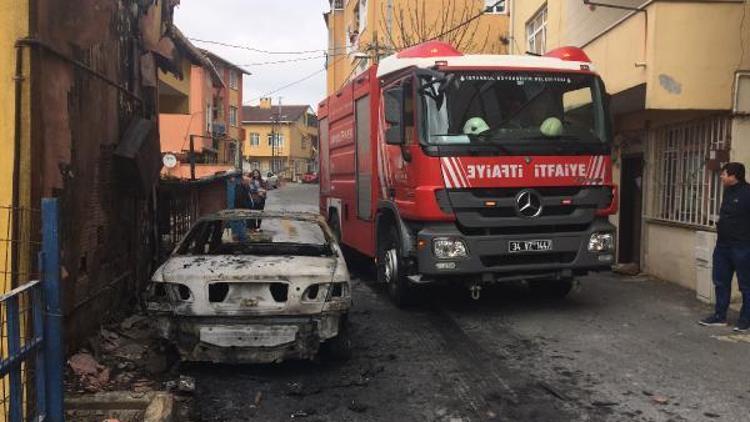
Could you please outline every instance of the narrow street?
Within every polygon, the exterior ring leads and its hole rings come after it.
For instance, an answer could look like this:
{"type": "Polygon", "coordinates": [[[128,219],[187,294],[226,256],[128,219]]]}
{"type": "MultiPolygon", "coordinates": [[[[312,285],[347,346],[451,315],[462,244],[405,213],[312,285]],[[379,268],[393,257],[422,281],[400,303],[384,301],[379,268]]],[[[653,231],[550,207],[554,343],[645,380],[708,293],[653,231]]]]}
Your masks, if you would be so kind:
{"type": "MultiPolygon", "coordinates": [[[[750,371],[746,361],[750,347],[750,336],[731,336],[730,328],[706,329],[694,323],[710,309],[696,300],[695,293],[664,282],[608,274],[582,279],[579,288],[564,301],[548,302],[536,299],[521,288],[505,287],[485,291],[478,302],[471,301],[463,290],[444,289],[428,291],[424,305],[407,311],[397,309],[368,273],[349,264],[355,276],[353,289],[354,305],[351,315],[355,354],[347,363],[290,362],[267,366],[182,365],[181,371],[196,378],[195,407],[200,421],[282,421],[294,419],[317,421],[459,421],[501,420],[516,421],[747,421],[750,371]]],[[[268,209],[317,211],[317,185],[289,185],[270,194],[268,209]]]]}

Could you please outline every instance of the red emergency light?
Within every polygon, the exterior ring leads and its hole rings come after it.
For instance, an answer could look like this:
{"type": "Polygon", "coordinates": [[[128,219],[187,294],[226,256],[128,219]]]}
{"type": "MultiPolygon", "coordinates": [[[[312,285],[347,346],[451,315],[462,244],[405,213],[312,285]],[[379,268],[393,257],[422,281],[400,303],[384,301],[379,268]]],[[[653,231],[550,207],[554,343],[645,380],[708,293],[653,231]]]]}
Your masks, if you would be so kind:
{"type": "Polygon", "coordinates": [[[464,54],[451,45],[447,43],[439,41],[430,41],[402,50],[397,54],[397,58],[418,58],[441,57],[453,57],[462,56],[464,54]]]}
{"type": "Polygon", "coordinates": [[[575,47],[569,46],[565,46],[550,51],[544,54],[545,57],[549,57],[558,58],[565,61],[574,61],[585,62],[590,63],[591,61],[587,55],[582,49],[575,47]]]}

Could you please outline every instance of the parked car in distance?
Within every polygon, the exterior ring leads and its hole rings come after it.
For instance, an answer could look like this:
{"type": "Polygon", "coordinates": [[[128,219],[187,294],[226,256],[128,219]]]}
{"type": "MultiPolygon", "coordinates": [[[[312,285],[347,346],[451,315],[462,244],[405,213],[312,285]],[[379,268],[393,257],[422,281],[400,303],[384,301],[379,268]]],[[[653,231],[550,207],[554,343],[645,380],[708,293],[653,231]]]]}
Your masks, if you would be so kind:
{"type": "Polygon", "coordinates": [[[275,189],[279,187],[279,180],[278,176],[271,172],[268,172],[264,180],[267,189],[275,189]]]}
{"type": "Polygon", "coordinates": [[[319,176],[317,172],[308,172],[303,175],[302,182],[305,183],[311,184],[318,183],[319,181],[319,176]]]}
{"type": "Polygon", "coordinates": [[[189,231],[168,259],[155,273],[146,291],[146,308],[153,317],[160,335],[174,344],[183,360],[229,363],[269,363],[292,359],[314,359],[320,351],[333,358],[342,359],[349,357],[351,346],[348,332],[347,315],[352,303],[349,274],[340,248],[332,232],[321,217],[309,213],[262,212],[247,210],[227,210],[200,219],[189,231]],[[246,220],[262,219],[262,233],[249,233],[244,226],[246,220]]]}

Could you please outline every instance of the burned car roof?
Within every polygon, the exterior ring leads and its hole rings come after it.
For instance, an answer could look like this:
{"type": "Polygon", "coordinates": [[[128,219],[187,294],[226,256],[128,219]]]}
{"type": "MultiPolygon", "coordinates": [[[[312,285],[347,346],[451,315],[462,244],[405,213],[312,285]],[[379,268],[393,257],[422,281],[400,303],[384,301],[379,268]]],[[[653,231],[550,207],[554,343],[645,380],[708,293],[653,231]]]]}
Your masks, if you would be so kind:
{"type": "Polygon", "coordinates": [[[198,221],[233,220],[251,219],[260,217],[265,218],[281,218],[322,223],[326,221],[318,214],[310,212],[286,211],[263,211],[247,209],[226,209],[212,214],[201,217],[198,221]]]}

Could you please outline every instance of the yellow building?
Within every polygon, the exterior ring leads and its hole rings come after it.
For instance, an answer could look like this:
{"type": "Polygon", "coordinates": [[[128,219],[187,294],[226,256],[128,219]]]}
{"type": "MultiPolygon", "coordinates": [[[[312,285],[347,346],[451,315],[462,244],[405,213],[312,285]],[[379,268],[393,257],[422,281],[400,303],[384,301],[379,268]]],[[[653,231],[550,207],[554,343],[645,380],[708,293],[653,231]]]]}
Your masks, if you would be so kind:
{"type": "Polygon", "coordinates": [[[21,252],[12,247],[11,236],[5,235],[13,232],[13,217],[19,217],[11,208],[30,207],[30,185],[29,157],[31,144],[28,142],[16,143],[17,136],[28,140],[30,129],[30,89],[28,83],[17,86],[14,81],[16,74],[16,62],[21,59],[22,75],[29,75],[29,51],[25,49],[20,51],[20,57],[15,54],[15,41],[29,35],[29,2],[3,2],[0,6],[0,49],[3,53],[0,57],[0,103],[5,111],[0,118],[0,162],[0,234],[0,254],[3,258],[0,262],[0,289],[4,292],[12,288],[11,279],[8,275],[12,270],[11,263],[17,258],[12,254],[21,252]],[[20,102],[16,101],[16,89],[20,89],[20,102]],[[16,116],[20,117],[21,127],[16,124],[16,116]],[[15,108],[20,103],[21,109],[15,108]]]}
{"type": "Polygon", "coordinates": [[[293,105],[273,106],[271,98],[262,98],[259,106],[244,106],[242,125],[245,131],[245,140],[243,151],[246,162],[246,170],[259,169],[264,175],[271,171],[284,180],[300,181],[304,173],[317,170],[315,158],[315,151],[317,147],[318,137],[317,118],[311,107],[307,105],[293,105]]]}
{"type": "Polygon", "coordinates": [[[324,15],[329,34],[327,66],[327,91],[329,95],[336,91],[354,75],[362,71],[379,58],[412,45],[435,38],[448,42],[467,53],[506,54],[509,47],[508,17],[509,11],[508,1],[486,0],[330,0],[331,10],[324,15]],[[471,19],[481,13],[479,19],[471,19]]]}
{"type": "Polygon", "coordinates": [[[699,297],[711,301],[713,293],[710,268],[721,189],[718,177],[720,164],[729,160],[750,164],[750,24],[743,17],[750,15],[750,3],[741,1],[692,1],[688,2],[625,0],[590,5],[581,1],[521,0],[510,2],[513,54],[522,54],[527,51],[539,53],[564,45],[584,47],[612,95],[611,106],[615,121],[615,179],[620,185],[620,213],[612,218],[619,231],[619,263],[634,262],[650,274],[697,290],[699,297]],[[606,7],[601,4],[616,4],[622,7],[606,7]]]}

